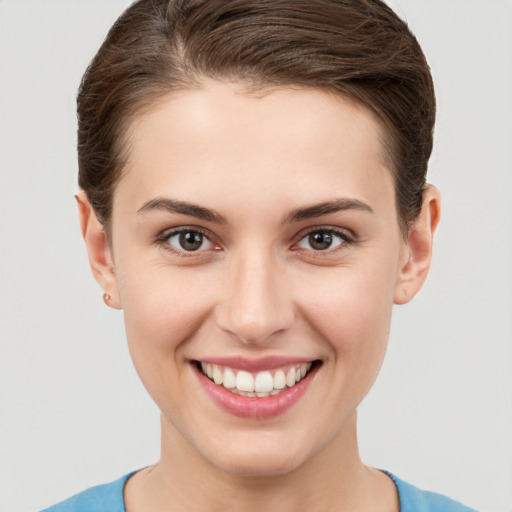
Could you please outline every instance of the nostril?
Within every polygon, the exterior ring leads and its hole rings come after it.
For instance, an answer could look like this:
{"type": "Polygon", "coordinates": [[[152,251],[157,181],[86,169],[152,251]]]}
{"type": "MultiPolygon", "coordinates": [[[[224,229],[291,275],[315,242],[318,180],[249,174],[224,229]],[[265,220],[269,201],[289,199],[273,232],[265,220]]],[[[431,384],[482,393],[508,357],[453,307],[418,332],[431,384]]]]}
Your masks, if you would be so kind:
{"type": "Polygon", "coordinates": [[[256,304],[247,297],[239,297],[238,300],[227,301],[219,305],[215,313],[217,325],[224,331],[232,336],[240,343],[246,345],[263,343],[288,330],[293,324],[295,316],[292,303],[285,303],[285,298],[268,298],[266,304],[256,304]]]}

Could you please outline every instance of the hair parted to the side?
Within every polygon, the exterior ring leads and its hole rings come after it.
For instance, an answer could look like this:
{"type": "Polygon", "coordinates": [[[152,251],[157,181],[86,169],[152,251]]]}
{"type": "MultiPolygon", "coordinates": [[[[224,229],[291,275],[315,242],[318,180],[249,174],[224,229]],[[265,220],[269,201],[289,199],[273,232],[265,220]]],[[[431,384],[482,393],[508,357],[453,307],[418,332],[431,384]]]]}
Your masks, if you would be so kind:
{"type": "Polygon", "coordinates": [[[98,218],[108,233],[115,185],[120,178],[128,154],[126,130],[134,116],[171,91],[200,86],[204,77],[238,82],[256,90],[285,86],[294,86],[322,89],[351,97],[376,113],[383,125],[395,183],[397,209],[403,233],[420,212],[428,162],[432,150],[435,115],[435,95],[429,68],[419,44],[404,22],[381,0],[138,0],[127,9],[116,22],[83,77],[78,96],[78,137],[79,185],[86,193],[98,218]]]}

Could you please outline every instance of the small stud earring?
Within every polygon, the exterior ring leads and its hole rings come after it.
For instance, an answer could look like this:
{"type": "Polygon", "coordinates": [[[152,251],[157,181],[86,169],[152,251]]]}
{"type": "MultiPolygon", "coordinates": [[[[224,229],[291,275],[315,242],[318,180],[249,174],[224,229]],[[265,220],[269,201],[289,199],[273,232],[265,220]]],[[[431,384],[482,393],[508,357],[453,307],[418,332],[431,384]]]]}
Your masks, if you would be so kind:
{"type": "Polygon", "coordinates": [[[106,305],[110,305],[107,303],[111,300],[111,296],[109,294],[105,293],[103,295],[103,299],[106,305]]]}

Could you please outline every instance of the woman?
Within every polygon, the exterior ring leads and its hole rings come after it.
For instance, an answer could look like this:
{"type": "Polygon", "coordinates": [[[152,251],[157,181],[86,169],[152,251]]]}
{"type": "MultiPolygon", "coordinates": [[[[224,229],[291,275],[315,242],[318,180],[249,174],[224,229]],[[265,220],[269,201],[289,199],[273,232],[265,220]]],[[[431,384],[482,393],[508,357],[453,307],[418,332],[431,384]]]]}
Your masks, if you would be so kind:
{"type": "Polygon", "coordinates": [[[393,304],[408,303],[423,285],[430,265],[433,236],[439,220],[439,191],[425,183],[435,114],[435,101],[431,77],[420,47],[403,22],[380,1],[233,1],[139,0],[115,24],[85,75],[78,96],[79,212],[91,268],[108,306],[123,310],[130,353],[139,376],[161,412],[162,448],[160,462],[105,486],[91,489],[47,510],[53,511],[104,510],[114,511],[235,510],[465,511],[469,509],[440,495],[420,491],[392,475],[363,465],[357,448],[357,407],[372,386],[384,358],[393,304]]]}

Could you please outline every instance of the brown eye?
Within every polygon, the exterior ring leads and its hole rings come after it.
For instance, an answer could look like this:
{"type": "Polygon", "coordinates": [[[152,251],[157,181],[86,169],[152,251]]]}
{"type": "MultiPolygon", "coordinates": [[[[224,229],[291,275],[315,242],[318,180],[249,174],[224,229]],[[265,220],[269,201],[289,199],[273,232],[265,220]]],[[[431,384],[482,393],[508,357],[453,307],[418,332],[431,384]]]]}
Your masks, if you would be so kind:
{"type": "Polygon", "coordinates": [[[183,252],[193,252],[206,250],[211,248],[213,244],[209,240],[204,234],[196,230],[186,229],[181,229],[183,230],[176,231],[166,238],[167,243],[172,246],[175,250],[183,252]]]}
{"type": "Polygon", "coordinates": [[[333,230],[317,230],[308,234],[301,239],[298,245],[300,248],[315,251],[326,251],[337,247],[348,241],[346,236],[333,230]]]}
{"type": "Polygon", "coordinates": [[[317,232],[309,235],[308,240],[311,247],[315,250],[324,250],[328,249],[332,245],[333,239],[331,234],[326,232],[317,232]]]}
{"type": "Polygon", "coordinates": [[[201,246],[203,242],[203,236],[201,233],[188,231],[190,232],[184,232],[180,233],[179,238],[179,242],[181,246],[184,250],[190,251],[194,251],[198,250],[201,246]]]}

